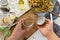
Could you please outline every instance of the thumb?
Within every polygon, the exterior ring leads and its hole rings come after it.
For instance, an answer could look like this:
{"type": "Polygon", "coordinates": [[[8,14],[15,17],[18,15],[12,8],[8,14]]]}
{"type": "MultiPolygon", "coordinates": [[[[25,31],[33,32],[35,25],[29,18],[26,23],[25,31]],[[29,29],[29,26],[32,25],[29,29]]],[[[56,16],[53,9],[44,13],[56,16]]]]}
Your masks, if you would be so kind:
{"type": "Polygon", "coordinates": [[[41,27],[41,26],[36,23],[35,24],[38,29],[41,27]]]}

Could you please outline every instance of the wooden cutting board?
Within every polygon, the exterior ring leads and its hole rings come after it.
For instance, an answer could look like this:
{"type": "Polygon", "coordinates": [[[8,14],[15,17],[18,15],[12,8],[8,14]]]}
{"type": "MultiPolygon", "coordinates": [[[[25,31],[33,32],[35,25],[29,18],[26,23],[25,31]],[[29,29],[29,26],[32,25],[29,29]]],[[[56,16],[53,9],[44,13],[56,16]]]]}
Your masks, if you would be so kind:
{"type": "Polygon", "coordinates": [[[37,15],[33,12],[34,11],[30,9],[29,11],[28,11],[20,17],[17,21],[21,18],[23,19],[28,17],[31,16],[32,17],[34,21],[34,25],[31,27],[29,32],[25,33],[24,38],[26,39],[30,37],[37,29],[37,28],[35,24],[35,23],[37,19],[37,15]]]}

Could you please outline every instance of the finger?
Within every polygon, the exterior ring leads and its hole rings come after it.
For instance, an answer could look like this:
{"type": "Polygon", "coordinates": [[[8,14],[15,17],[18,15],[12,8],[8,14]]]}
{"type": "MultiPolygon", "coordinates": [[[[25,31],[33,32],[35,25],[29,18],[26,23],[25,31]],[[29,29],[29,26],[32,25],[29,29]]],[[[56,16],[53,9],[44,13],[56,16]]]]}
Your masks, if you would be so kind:
{"type": "Polygon", "coordinates": [[[36,28],[43,28],[47,26],[47,25],[51,23],[52,22],[48,19],[46,19],[45,23],[41,25],[39,25],[36,23],[34,24],[38,27],[36,28]]]}
{"type": "Polygon", "coordinates": [[[41,26],[45,27],[46,26],[52,23],[51,22],[49,19],[46,19],[44,24],[40,25],[41,26]]]}
{"type": "Polygon", "coordinates": [[[35,24],[37,27],[38,28],[42,28],[46,27],[47,24],[48,26],[47,20],[44,24],[40,25],[39,25],[35,23],[35,24]]]}
{"type": "Polygon", "coordinates": [[[23,21],[23,19],[20,19],[18,23],[22,23],[23,21]]]}
{"type": "Polygon", "coordinates": [[[45,23],[42,25],[41,26],[45,27],[50,24],[51,24],[51,21],[48,19],[46,19],[45,23]]]}
{"type": "Polygon", "coordinates": [[[53,23],[50,21],[52,20],[46,19],[47,23],[48,21],[47,26],[49,23],[52,27],[53,23]]]}
{"type": "Polygon", "coordinates": [[[50,19],[46,19],[46,23],[48,24],[51,23],[50,19]]]}
{"type": "Polygon", "coordinates": [[[42,27],[42,26],[37,25],[37,28],[40,30],[44,29],[40,27],[42,27]]]}
{"type": "Polygon", "coordinates": [[[42,26],[39,26],[36,22],[35,24],[37,28],[40,28],[42,26]]]}
{"type": "Polygon", "coordinates": [[[23,20],[21,20],[23,19],[19,20],[18,24],[15,26],[17,27],[21,29],[22,29],[23,20]]]}

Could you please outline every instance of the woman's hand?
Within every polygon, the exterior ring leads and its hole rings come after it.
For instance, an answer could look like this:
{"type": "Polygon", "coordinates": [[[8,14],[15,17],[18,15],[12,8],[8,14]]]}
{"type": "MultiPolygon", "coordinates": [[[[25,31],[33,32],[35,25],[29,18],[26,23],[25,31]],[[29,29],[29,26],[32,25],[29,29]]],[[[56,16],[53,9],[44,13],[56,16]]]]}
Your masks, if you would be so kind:
{"type": "Polygon", "coordinates": [[[51,21],[48,19],[46,19],[46,22],[42,25],[38,25],[37,23],[37,26],[40,31],[43,35],[47,37],[47,36],[51,35],[51,34],[53,31],[53,29],[51,21]]]}
{"type": "Polygon", "coordinates": [[[23,34],[29,31],[29,28],[25,29],[22,29],[23,25],[23,20],[21,18],[20,20],[13,31],[12,35],[7,39],[10,40],[16,40],[25,35],[23,34]]]}
{"type": "Polygon", "coordinates": [[[46,19],[46,22],[42,25],[37,25],[38,28],[42,34],[46,37],[47,37],[48,40],[60,40],[58,36],[53,32],[53,27],[51,21],[48,19],[46,19]]]}
{"type": "Polygon", "coordinates": [[[26,28],[28,29],[22,29],[23,25],[23,20],[21,18],[20,20],[13,31],[12,35],[13,34],[15,34],[22,35],[30,29],[26,28]]]}

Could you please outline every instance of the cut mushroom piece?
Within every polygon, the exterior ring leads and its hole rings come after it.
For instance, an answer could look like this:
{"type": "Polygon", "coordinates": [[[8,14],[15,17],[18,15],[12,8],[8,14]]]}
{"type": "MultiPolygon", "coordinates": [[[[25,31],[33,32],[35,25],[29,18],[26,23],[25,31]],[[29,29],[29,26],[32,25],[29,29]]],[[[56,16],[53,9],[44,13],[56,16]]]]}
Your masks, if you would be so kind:
{"type": "Polygon", "coordinates": [[[5,17],[4,16],[2,20],[4,24],[8,24],[8,19],[5,17]]]}

